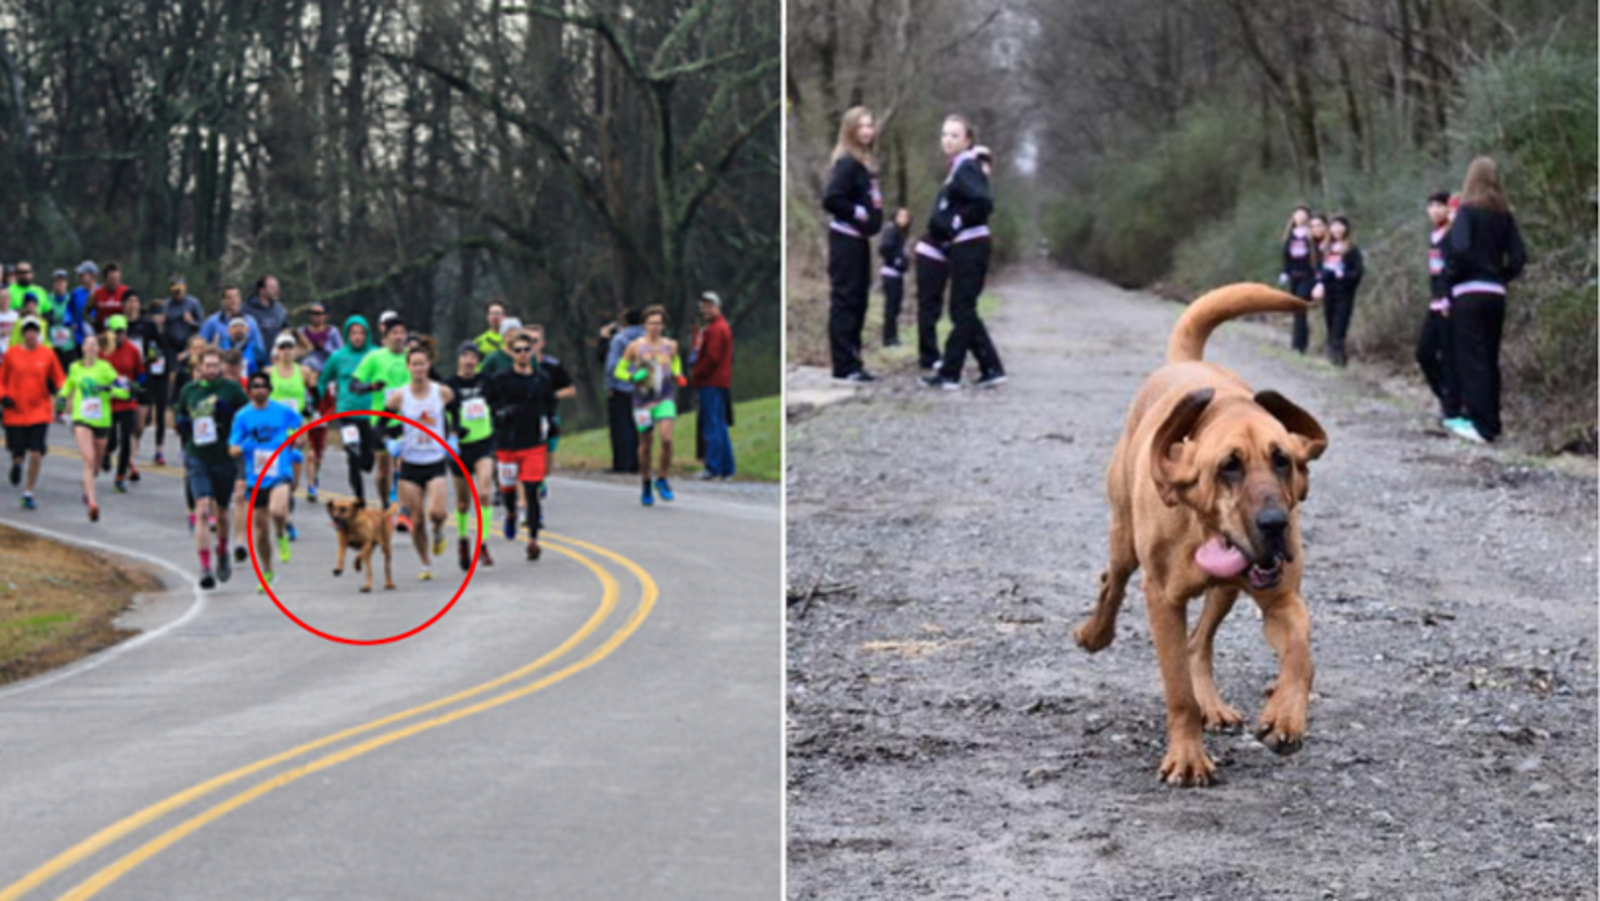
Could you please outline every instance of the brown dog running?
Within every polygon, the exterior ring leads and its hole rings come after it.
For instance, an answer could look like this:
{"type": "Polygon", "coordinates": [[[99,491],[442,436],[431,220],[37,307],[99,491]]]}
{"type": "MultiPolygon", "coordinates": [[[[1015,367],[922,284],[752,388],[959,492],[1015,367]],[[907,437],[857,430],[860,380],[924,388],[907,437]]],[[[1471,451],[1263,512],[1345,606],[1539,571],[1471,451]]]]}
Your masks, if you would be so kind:
{"type": "Polygon", "coordinates": [[[372,556],[380,545],[383,552],[385,572],[385,590],[395,589],[392,573],[392,554],[391,545],[394,528],[393,514],[397,508],[393,507],[387,510],[367,509],[362,501],[353,500],[329,500],[326,505],[335,526],[338,538],[337,562],[332,574],[341,576],[345,565],[347,547],[354,547],[357,553],[355,564],[356,571],[361,572],[365,564],[366,580],[361,592],[366,593],[372,590],[373,577],[372,556]]]}
{"type": "Polygon", "coordinates": [[[1297,508],[1308,491],[1308,463],[1325,452],[1328,437],[1313,417],[1274,391],[1253,392],[1235,373],[1201,360],[1206,339],[1224,321],[1252,313],[1304,311],[1306,302],[1263,285],[1237,284],[1214,290],[1192,303],[1180,317],[1168,344],[1167,364],[1148,377],[1133,402],[1106,475],[1112,513],[1109,565],[1101,577],[1097,607],[1075,633],[1078,644],[1093,653],[1110,645],[1129,577],[1142,566],[1147,611],[1167,701],[1168,748],[1158,774],[1173,785],[1207,785],[1215,769],[1205,750],[1201,729],[1239,726],[1244,717],[1222,700],[1212,676],[1213,636],[1243,590],[1261,607],[1266,638],[1280,659],[1280,671],[1254,729],[1257,738],[1281,755],[1298,751],[1305,735],[1312,676],[1309,611],[1299,592],[1303,564],[1297,508]],[[1204,592],[1204,607],[1192,633],[1187,633],[1187,602],[1204,592]]]}

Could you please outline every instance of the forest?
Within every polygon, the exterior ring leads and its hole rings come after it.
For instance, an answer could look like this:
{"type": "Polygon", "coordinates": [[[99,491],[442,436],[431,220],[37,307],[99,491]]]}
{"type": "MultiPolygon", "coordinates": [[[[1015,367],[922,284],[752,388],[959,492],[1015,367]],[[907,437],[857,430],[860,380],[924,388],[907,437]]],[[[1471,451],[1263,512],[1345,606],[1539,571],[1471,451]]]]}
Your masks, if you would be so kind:
{"type": "Polygon", "coordinates": [[[823,246],[818,191],[840,113],[863,102],[884,120],[878,155],[888,203],[908,205],[922,222],[941,179],[937,133],[944,114],[962,112],[996,154],[997,259],[1048,259],[1128,286],[1154,288],[1181,298],[1226,281],[1275,279],[1283,225],[1295,203],[1348,218],[1369,262],[1351,333],[1351,354],[1408,372],[1426,303],[1426,196],[1459,189],[1467,161],[1483,153],[1497,158],[1532,257],[1508,316],[1504,361],[1507,403],[1530,450],[1595,452],[1596,432],[1596,31],[1595,4],[1568,0],[1288,0],[1272,4],[1235,0],[892,0],[794,0],[789,5],[787,96],[790,321],[807,322],[807,280],[820,277],[823,246]]]}
{"type": "Polygon", "coordinates": [[[502,297],[523,320],[545,324],[552,348],[582,385],[577,424],[595,422],[601,382],[593,337],[621,308],[664,304],[674,333],[688,337],[700,291],[717,290],[739,343],[734,391],[743,399],[777,392],[780,346],[780,23],[777,5],[721,0],[594,1],[550,4],[465,0],[9,0],[0,7],[0,260],[30,259],[44,273],[85,259],[118,260],[133,286],[160,294],[170,271],[185,273],[191,292],[212,310],[226,281],[250,287],[261,273],[276,273],[291,311],[321,300],[334,312],[396,310],[447,346],[482,331],[484,303],[502,297]]]}

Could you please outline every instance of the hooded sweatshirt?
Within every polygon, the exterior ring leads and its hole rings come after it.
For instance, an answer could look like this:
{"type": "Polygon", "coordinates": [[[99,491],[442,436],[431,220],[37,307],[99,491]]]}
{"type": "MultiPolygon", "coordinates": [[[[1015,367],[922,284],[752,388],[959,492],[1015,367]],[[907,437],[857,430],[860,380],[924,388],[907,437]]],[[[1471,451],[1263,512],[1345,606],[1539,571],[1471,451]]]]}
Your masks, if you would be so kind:
{"type": "Polygon", "coordinates": [[[371,326],[363,316],[355,314],[346,319],[343,329],[344,345],[330,356],[324,366],[319,380],[319,384],[336,386],[336,412],[343,412],[372,409],[372,399],[370,393],[355,393],[350,390],[349,384],[360,363],[374,349],[371,326]],[[359,349],[353,347],[350,338],[350,331],[353,325],[361,325],[367,332],[367,342],[359,349]]]}
{"type": "Polygon", "coordinates": [[[644,335],[646,329],[641,325],[629,325],[619,330],[612,338],[607,357],[606,368],[606,380],[608,389],[627,394],[634,392],[632,383],[616,377],[614,371],[629,345],[638,338],[644,335]]]}

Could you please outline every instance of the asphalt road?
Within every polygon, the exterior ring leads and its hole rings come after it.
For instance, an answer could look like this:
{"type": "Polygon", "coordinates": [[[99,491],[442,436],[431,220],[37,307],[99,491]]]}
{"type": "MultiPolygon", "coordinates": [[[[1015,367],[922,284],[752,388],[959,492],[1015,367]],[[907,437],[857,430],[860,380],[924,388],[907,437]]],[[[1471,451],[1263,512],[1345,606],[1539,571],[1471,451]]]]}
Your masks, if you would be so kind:
{"type": "MultiPolygon", "coordinates": [[[[77,497],[78,460],[55,452],[47,459],[36,512],[18,510],[14,488],[0,487],[0,521],[138,557],[168,586],[127,616],[144,634],[63,670],[0,689],[0,899],[27,898],[777,898],[782,862],[779,573],[781,521],[778,500],[683,484],[676,503],[641,510],[634,487],[556,478],[551,484],[544,560],[528,564],[517,545],[495,536],[496,567],[482,567],[456,606],[428,631],[396,643],[355,648],[303,632],[259,593],[247,563],[219,591],[199,593],[177,469],[149,470],[125,497],[101,481],[102,521],[89,525],[77,497]]],[[[404,631],[432,616],[461,582],[453,547],[431,583],[417,582],[418,561],[407,536],[397,536],[394,591],[360,595],[354,572],[332,578],[333,535],[321,506],[299,503],[300,538],[273,586],[287,606],[319,630],[366,639],[404,631]]]]}

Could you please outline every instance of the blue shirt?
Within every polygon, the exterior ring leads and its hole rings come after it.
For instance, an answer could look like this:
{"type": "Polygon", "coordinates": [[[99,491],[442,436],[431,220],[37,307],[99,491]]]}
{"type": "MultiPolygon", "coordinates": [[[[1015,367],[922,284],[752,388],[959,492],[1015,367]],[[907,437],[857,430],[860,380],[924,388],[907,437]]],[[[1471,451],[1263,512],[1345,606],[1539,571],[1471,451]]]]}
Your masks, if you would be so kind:
{"type": "MultiPolygon", "coordinates": [[[[228,445],[241,448],[247,490],[252,490],[258,477],[258,468],[265,465],[271,454],[288,441],[290,437],[304,423],[299,414],[283,403],[269,400],[265,408],[258,408],[253,404],[234,416],[228,445]]],[[[295,458],[294,448],[285,448],[272,463],[272,470],[262,482],[264,489],[292,479],[291,466],[295,458]]]]}
{"type": "Polygon", "coordinates": [[[86,311],[92,291],[96,288],[85,288],[80,285],[71,292],[64,323],[72,327],[77,344],[81,346],[84,338],[89,334],[91,326],[87,321],[86,311]]]}
{"type": "MultiPolygon", "coordinates": [[[[230,350],[233,346],[228,334],[228,321],[232,318],[220,311],[205,319],[200,331],[200,336],[209,343],[215,344],[219,349],[230,350]]],[[[258,368],[270,361],[257,326],[254,320],[240,313],[240,317],[245,319],[248,330],[245,345],[240,348],[242,354],[258,368]]]]}

